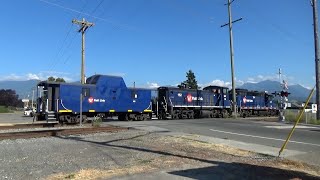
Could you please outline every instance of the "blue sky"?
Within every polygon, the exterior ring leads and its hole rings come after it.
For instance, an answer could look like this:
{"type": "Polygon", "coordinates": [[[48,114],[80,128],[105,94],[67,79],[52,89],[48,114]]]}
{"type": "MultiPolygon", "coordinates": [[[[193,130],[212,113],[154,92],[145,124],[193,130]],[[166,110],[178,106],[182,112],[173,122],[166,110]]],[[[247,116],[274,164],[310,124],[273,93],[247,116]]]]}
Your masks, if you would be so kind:
{"type": "MultiPolygon", "coordinates": [[[[75,18],[79,19],[83,17],[96,24],[86,32],[86,75],[101,74],[109,74],[123,76],[128,86],[132,86],[134,81],[139,86],[172,85],[178,84],[185,79],[186,72],[190,69],[194,71],[199,84],[203,86],[209,84],[230,85],[231,80],[228,27],[220,28],[228,19],[227,7],[223,5],[227,0],[76,0],[30,0],[26,1],[16,0],[3,0],[0,9],[0,15],[2,19],[0,49],[0,54],[3,64],[0,68],[0,80],[11,80],[44,79],[49,76],[62,77],[70,81],[76,81],[80,79],[81,45],[81,35],[76,31],[80,28],[70,22],[75,18]]],[[[300,84],[311,88],[315,83],[314,52],[312,18],[312,9],[308,0],[234,0],[232,7],[233,20],[243,16],[243,20],[235,24],[233,29],[235,58],[235,73],[238,85],[247,82],[257,82],[268,79],[277,80],[277,74],[278,68],[282,68],[285,79],[291,84],[300,84]]]]}

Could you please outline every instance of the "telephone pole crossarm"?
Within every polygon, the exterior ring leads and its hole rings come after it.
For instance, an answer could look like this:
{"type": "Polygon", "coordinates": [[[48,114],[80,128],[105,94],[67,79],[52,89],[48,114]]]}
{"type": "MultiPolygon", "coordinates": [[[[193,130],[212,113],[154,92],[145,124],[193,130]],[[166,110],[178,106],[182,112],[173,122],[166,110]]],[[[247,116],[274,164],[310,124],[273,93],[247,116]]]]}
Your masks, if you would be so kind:
{"type": "MultiPolygon", "coordinates": [[[[232,24],[236,22],[241,21],[243,18],[242,17],[236,20],[232,21],[232,24]]],[[[229,23],[226,23],[226,24],[219,26],[222,27],[229,25],[229,23]]]]}
{"type": "Polygon", "coordinates": [[[81,21],[74,19],[72,21],[73,24],[76,24],[80,26],[80,30],[79,28],[78,32],[84,32],[90,27],[94,26],[94,23],[89,22],[84,19],[81,21]]]}

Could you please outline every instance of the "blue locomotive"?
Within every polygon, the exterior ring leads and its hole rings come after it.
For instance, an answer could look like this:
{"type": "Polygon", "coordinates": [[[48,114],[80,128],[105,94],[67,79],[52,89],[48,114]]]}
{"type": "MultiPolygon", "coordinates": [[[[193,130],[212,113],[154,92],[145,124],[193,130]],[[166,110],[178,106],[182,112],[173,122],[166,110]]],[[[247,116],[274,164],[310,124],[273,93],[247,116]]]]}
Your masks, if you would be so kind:
{"type": "Polygon", "coordinates": [[[228,89],[224,87],[214,86],[209,86],[202,90],[190,89],[179,88],[173,87],[158,87],[158,98],[156,107],[157,107],[156,111],[159,119],[189,119],[205,117],[227,117],[231,113],[228,89]]]}
{"type": "MultiPolygon", "coordinates": [[[[103,75],[95,75],[88,78],[85,84],[69,83],[60,83],[45,81],[38,83],[38,87],[37,94],[38,94],[36,115],[38,120],[55,121],[73,123],[78,123],[85,120],[89,117],[93,117],[98,116],[102,117],[109,116],[117,116],[119,120],[144,120],[151,119],[154,114],[159,119],[190,119],[206,117],[212,118],[215,117],[229,117],[232,111],[231,106],[230,93],[228,88],[217,86],[210,86],[203,88],[203,90],[172,87],[159,87],[155,92],[150,89],[146,89],[131,87],[127,87],[122,77],[103,75]],[[83,115],[81,120],[80,111],[83,115]]],[[[276,105],[273,101],[272,96],[262,92],[250,91],[243,89],[236,89],[237,109],[241,116],[245,117],[255,115],[276,115],[278,111],[276,105]]]]}
{"type": "Polygon", "coordinates": [[[240,116],[244,117],[253,116],[262,116],[260,115],[269,116],[273,116],[278,114],[278,109],[277,105],[273,99],[273,95],[266,93],[267,92],[250,91],[246,89],[236,89],[236,100],[238,109],[237,110],[240,115],[240,116]]]}

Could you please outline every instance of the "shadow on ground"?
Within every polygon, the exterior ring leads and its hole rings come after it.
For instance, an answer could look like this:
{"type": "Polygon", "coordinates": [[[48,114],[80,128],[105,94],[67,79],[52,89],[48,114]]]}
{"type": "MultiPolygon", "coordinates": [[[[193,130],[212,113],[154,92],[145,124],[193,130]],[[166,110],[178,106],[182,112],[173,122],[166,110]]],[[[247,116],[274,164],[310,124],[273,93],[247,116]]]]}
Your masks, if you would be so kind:
{"type": "Polygon", "coordinates": [[[281,179],[285,180],[290,179],[320,179],[320,178],[301,172],[286,170],[270,167],[260,166],[241,163],[235,163],[237,162],[230,163],[218,162],[216,165],[208,167],[182,170],[169,172],[168,173],[186,178],[199,179],[197,180],[220,179],[236,179],[240,180],[255,179],[269,179],[267,180],[281,179]]]}
{"type": "Polygon", "coordinates": [[[277,179],[320,179],[320,178],[303,172],[282,169],[278,168],[263,166],[249,164],[236,162],[227,162],[212,160],[204,159],[196,157],[177,154],[175,154],[168,152],[139,147],[130,146],[124,145],[120,145],[110,144],[121,141],[130,140],[151,134],[153,132],[148,132],[148,133],[127,138],[119,139],[103,142],[97,142],[84,139],[81,137],[65,137],[57,136],[56,138],[71,140],[90,143],[95,144],[100,146],[116,148],[121,148],[129,150],[133,150],[143,152],[153,153],[161,155],[170,156],[192,160],[195,160],[200,162],[212,164],[212,166],[206,167],[174,171],[168,172],[169,174],[196,179],[202,180],[211,179],[268,179],[272,180],[277,179]]]}

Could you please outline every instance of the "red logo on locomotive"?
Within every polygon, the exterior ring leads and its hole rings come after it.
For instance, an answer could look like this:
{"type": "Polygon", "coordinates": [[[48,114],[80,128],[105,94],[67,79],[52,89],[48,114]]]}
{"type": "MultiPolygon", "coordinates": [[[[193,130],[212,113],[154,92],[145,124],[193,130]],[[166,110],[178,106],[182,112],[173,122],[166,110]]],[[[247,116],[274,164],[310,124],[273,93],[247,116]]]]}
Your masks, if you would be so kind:
{"type": "Polygon", "coordinates": [[[88,100],[88,101],[91,105],[94,101],[93,97],[89,97],[88,100]]]}
{"type": "Polygon", "coordinates": [[[243,103],[245,104],[247,100],[246,97],[243,97],[243,103]]]}
{"type": "Polygon", "coordinates": [[[190,94],[187,95],[187,100],[189,103],[192,102],[192,95],[190,94]]]}

